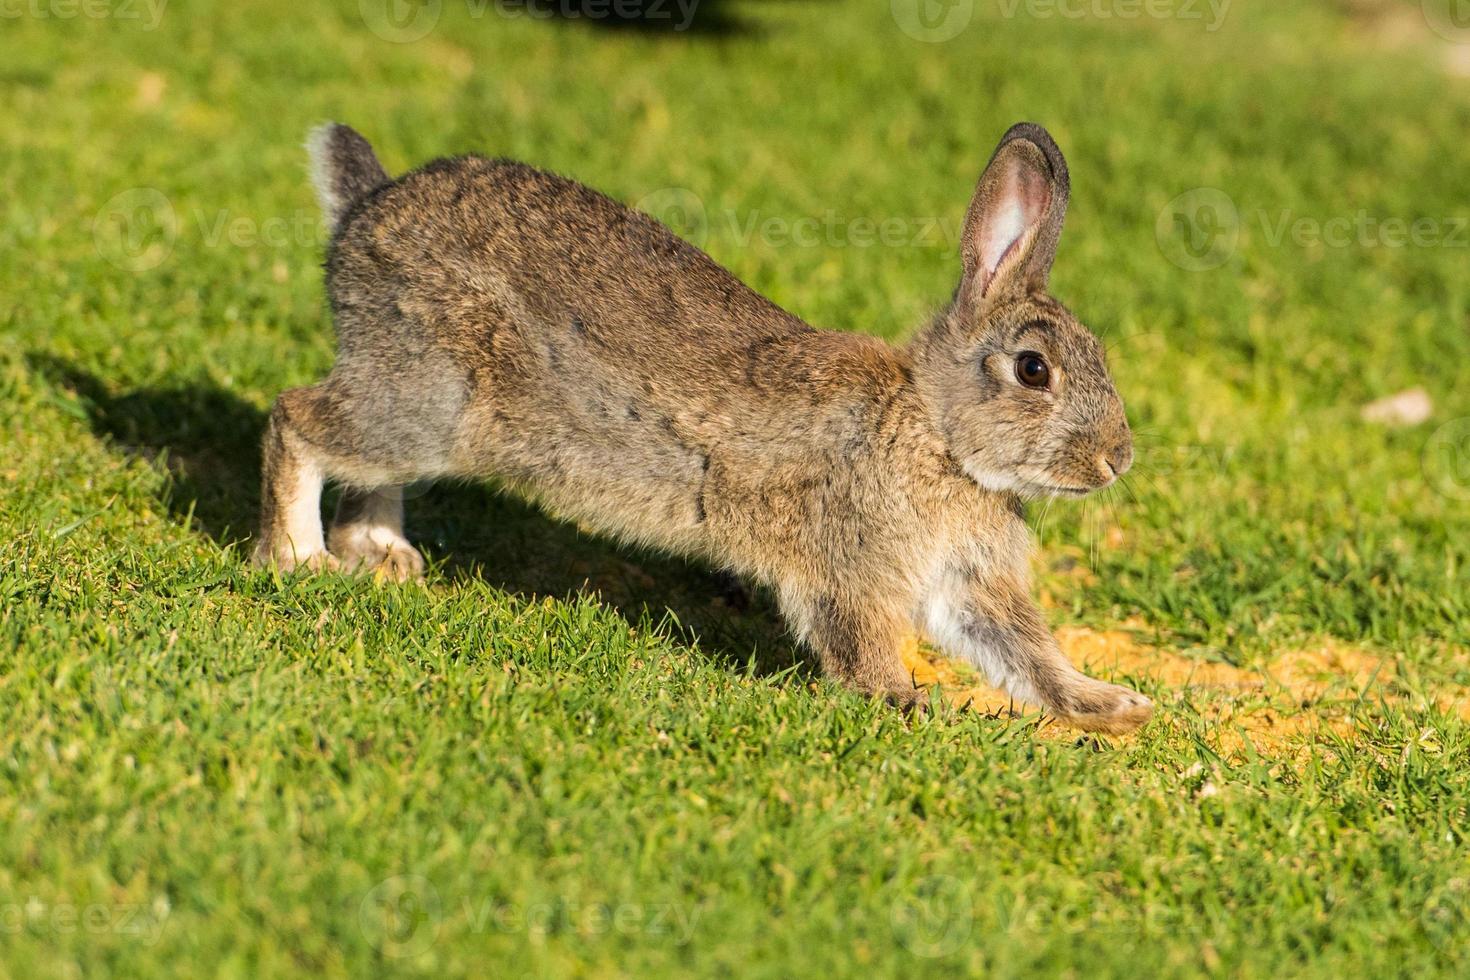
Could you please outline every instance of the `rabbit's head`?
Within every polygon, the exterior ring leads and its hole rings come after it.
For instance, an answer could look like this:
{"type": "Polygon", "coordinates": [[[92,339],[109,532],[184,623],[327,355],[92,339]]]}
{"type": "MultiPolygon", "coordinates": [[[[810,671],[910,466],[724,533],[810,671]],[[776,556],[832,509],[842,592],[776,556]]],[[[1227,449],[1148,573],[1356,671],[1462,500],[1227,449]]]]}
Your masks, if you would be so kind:
{"type": "Polygon", "coordinates": [[[1101,342],[1046,290],[1068,200],[1069,182],[1065,161],[1050,136],[1040,127],[1021,123],[1006,133],[982,176],[965,220],[962,244],[963,274],[952,303],[913,344],[915,375],[953,458],[976,483],[991,490],[1013,492],[1026,497],[1084,494],[1111,484],[1133,461],[1132,441],[1123,406],[1110,377],[1101,342]]]}

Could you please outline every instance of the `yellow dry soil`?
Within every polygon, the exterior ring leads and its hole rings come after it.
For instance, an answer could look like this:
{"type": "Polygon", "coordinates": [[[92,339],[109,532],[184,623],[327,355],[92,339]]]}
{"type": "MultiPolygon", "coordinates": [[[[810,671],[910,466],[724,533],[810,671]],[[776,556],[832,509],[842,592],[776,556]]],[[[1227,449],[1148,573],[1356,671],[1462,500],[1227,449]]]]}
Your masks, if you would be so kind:
{"type": "MultiPolygon", "coordinates": [[[[1458,685],[1427,685],[1433,694],[1414,693],[1420,688],[1393,654],[1368,651],[1329,641],[1315,647],[1282,652],[1267,663],[1247,668],[1168,651],[1141,641],[1148,629],[1130,622],[1125,629],[1098,631],[1082,627],[1064,627],[1057,631],[1058,641],[1073,663],[1093,676],[1135,687],[1146,679],[1156,683],[1147,686],[1156,696],[1155,723],[1181,723],[1196,716],[1206,722],[1203,734],[1223,757],[1238,756],[1250,745],[1258,752],[1299,756],[1328,732],[1346,734],[1354,730],[1350,717],[1355,706],[1394,702],[1424,706],[1427,700],[1470,721],[1470,690],[1458,685]]],[[[1034,708],[1010,702],[1005,695],[983,684],[973,672],[913,640],[904,651],[905,662],[918,684],[937,685],[950,703],[997,716],[1037,714],[1034,708]]],[[[1045,721],[1039,732],[1046,737],[1076,738],[1079,734],[1057,722],[1045,721]]]]}

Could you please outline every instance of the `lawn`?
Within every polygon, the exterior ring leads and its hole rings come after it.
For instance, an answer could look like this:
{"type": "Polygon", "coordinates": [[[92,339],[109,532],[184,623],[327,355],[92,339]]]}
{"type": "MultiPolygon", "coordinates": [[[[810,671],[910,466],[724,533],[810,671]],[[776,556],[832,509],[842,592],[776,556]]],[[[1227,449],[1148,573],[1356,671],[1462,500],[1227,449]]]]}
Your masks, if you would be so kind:
{"type": "Polygon", "coordinates": [[[1470,965],[1470,346],[1470,37],[1441,2],[1126,3],[703,0],[685,31],[679,6],[650,7],[644,28],[468,0],[342,3],[24,0],[0,14],[0,975],[996,975],[1466,975],[1470,965]],[[1097,741],[997,702],[973,675],[921,648],[909,653],[919,679],[941,682],[933,718],[913,723],[824,682],[758,593],[747,604],[708,569],[617,547],[480,486],[413,487],[407,527],[433,561],[423,587],[332,576],[285,578],[248,566],[264,415],[278,391],[325,375],[334,349],[319,270],[325,244],[300,149],[309,125],[345,120],[371,137],[393,172],[458,151],[513,156],[572,176],[660,215],[753,286],[817,325],[903,340],[949,295],[959,270],[956,231],[976,176],[1005,127],[1025,118],[1046,124],[1070,158],[1074,196],[1052,286],[1104,338],[1140,447],[1125,489],[1031,508],[1040,596],[1073,658],[1156,699],[1156,718],[1136,737],[1097,741]],[[1400,427],[1364,421],[1365,403],[1417,386],[1433,399],[1429,419],[1400,427]]]}

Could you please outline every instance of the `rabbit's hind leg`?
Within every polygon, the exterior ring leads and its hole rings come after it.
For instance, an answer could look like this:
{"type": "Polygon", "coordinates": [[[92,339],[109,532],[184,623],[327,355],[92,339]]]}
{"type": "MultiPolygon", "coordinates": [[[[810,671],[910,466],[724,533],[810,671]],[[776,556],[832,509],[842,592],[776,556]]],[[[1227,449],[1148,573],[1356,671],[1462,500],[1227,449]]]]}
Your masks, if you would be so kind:
{"type": "Polygon", "coordinates": [[[422,556],[403,535],[403,498],[401,485],[392,485],[370,489],[344,487],[328,536],[330,550],[348,571],[366,571],[396,582],[422,578],[425,566],[422,556]]]}
{"type": "Polygon", "coordinates": [[[370,571],[398,581],[422,575],[424,560],[402,535],[402,483],[432,474],[432,429],[410,413],[394,414],[395,402],[352,395],[353,387],[331,379],[315,386],[289,390],[280,396],[271,414],[264,445],[261,531],[255,552],[255,563],[291,569],[370,571]],[[320,517],[320,495],[326,480],[341,482],[344,490],[330,534],[330,552],[320,517]],[[429,441],[416,444],[412,436],[418,428],[426,429],[429,441]]]}
{"type": "Polygon", "coordinates": [[[326,548],[320,514],[320,499],[326,474],[322,452],[309,441],[302,429],[315,426],[313,388],[290,389],[278,398],[269,417],[263,448],[260,530],[253,556],[256,565],[277,567],[285,571],[303,568],[315,571],[331,570],[338,564],[326,548]]]}

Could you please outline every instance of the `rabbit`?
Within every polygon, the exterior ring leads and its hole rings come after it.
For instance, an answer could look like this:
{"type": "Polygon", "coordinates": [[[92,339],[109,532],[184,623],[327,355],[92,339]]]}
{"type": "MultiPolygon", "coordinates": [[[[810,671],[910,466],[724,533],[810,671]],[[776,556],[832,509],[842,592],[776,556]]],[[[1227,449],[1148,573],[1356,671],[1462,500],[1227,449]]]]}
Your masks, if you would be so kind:
{"type": "Polygon", "coordinates": [[[630,542],[700,559],[770,588],[791,631],[814,651],[826,675],[863,694],[922,712],[928,695],[905,670],[899,650],[915,630],[1010,694],[1083,730],[1122,734],[1140,727],[1153,710],[1145,695],[1085,676],[1063,654],[1030,596],[1028,498],[1082,495],[1113,483],[1133,461],[1131,432],[1097,338],[1046,290],[1070,192],[1066,162],[1046,130],[1023,122],[1006,132],[979,180],[963,224],[958,285],[947,305],[904,347],[858,333],[818,330],[761,296],[658,222],[578,183],[513,161],[470,156],[439,160],[392,180],[363,136],[342,124],[323,125],[308,139],[314,182],[332,235],[324,268],[339,343],[336,364],[324,382],[283,392],[270,414],[264,444],[261,530],[254,560],[281,568],[368,570],[395,581],[422,576],[425,560],[404,536],[401,487],[414,480],[490,478],[561,516],[630,542]],[[324,479],[343,485],[341,501],[324,538],[319,507],[324,479]]]}

